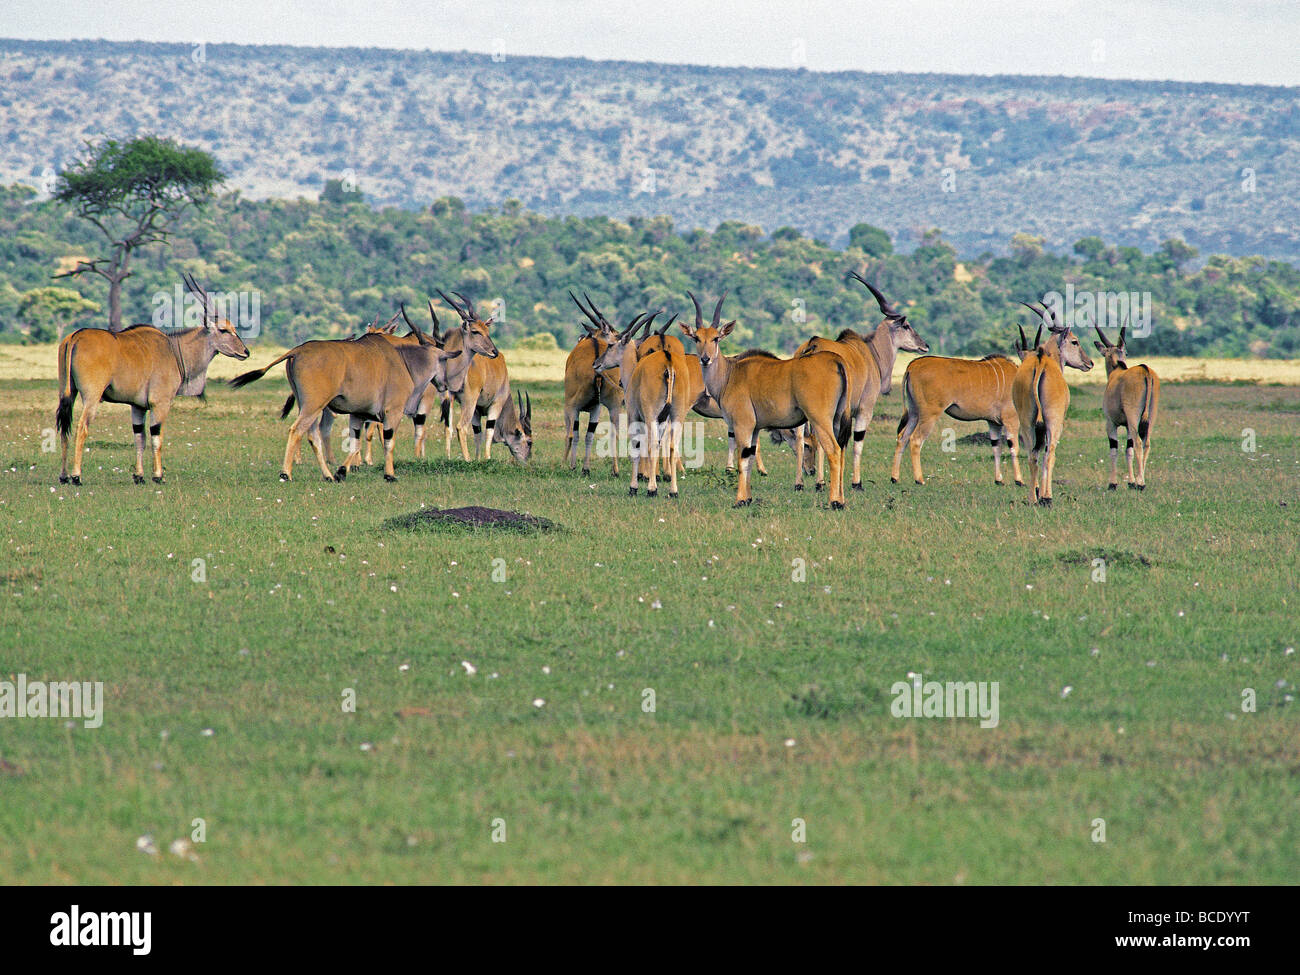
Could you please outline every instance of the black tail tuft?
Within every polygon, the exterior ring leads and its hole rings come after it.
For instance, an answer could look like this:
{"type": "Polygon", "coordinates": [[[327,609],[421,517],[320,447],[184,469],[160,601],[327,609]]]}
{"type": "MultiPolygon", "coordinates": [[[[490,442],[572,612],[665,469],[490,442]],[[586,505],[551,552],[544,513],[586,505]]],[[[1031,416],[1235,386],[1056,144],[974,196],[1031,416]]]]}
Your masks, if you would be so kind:
{"type": "Polygon", "coordinates": [[[1147,439],[1149,428],[1149,421],[1144,419],[1139,422],[1138,429],[1139,437],[1143,440],[1147,439]]]}
{"type": "Polygon", "coordinates": [[[1035,422],[1034,429],[1034,450],[1039,451],[1044,450],[1046,443],[1046,435],[1047,431],[1045,422],[1035,422]]]}
{"type": "Polygon", "coordinates": [[[71,428],[73,413],[73,396],[59,398],[56,414],[56,426],[60,435],[67,436],[71,428]]]}
{"type": "Polygon", "coordinates": [[[837,405],[837,412],[834,418],[836,439],[841,451],[846,448],[852,436],[852,412],[849,406],[847,396],[849,389],[847,373],[842,362],[837,357],[836,364],[840,379],[842,392],[837,405]]]}
{"type": "Polygon", "coordinates": [[[239,389],[256,381],[263,377],[268,369],[260,369],[244,373],[226,382],[232,388],[239,389]]]}
{"type": "Polygon", "coordinates": [[[449,426],[451,403],[451,399],[445,399],[441,402],[440,411],[440,417],[441,423],[445,426],[449,426]]]}
{"type": "Polygon", "coordinates": [[[909,417],[909,413],[905,410],[899,422],[896,433],[901,434],[907,424],[909,417]]]}
{"type": "Polygon", "coordinates": [[[287,417],[295,404],[295,395],[291,393],[284,403],[280,416],[281,420],[287,417]]]}

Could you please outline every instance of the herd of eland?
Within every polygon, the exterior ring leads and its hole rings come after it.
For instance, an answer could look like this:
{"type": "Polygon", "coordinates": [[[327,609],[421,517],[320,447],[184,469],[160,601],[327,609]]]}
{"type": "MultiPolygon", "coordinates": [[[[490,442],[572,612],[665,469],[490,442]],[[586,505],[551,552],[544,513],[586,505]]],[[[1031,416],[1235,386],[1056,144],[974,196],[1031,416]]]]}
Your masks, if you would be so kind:
{"type": "MultiPolygon", "coordinates": [[[[602,409],[609,417],[612,443],[629,443],[630,495],[657,495],[660,477],[667,478],[669,498],[679,496],[683,429],[689,413],[725,421],[728,436],[727,469],[738,472],[736,506],[750,505],[752,472],[767,473],[758,449],[761,432],[792,448],[796,459],[795,491],[814,470],[817,490],[827,489],[833,510],[846,506],[843,482],[849,442],[853,444],[851,487],[861,491],[863,443],[879,397],[889,392],[898,353],[922,353],[907,366],[890,480],[899,481],[902,453],[908,449],[914,481],[922,485],[921,448],[941,416],[987,423],[993,450],[995,484],[1003,484],[1002,449],[1009,448],[1014,481],[1024,487],[1019,455],[1028,456],[1030,502],[1051,505],[1053,472],[1071,395],[1063,369],[1089,371],[1094,365],[1071,329],[1048,306],[1023,304],[1040,320],[1032,342],[1021,327],[1016,348],[1020,363],[998,352],[977,360],[928,355],[929,347],[903,313],[860,274],[848,273],[874,297],[882,318],[868,333],[845,328],[834,339],[812,335],[787,359],[756,348],[729,354],[721,347],[737,325],[721,319],[726,294],[717,299],[709,320],[692,292],[693,322],[670,316],[656,329],[660,311],[638,313],[621,329],[612,324],[589,297],[569,295],[584,316],[583,334],[567,357],[564,374],[564,460],[576,470],[583,412],[588,416],[582,472],[587,475],[602,409]]],[[[447,457],[456,438],[463,461],[470,461],[469,436],[475,440],[474,459],[490,460],[493,441],[502,443],[516,461],[528,462],[534,445],[531,396],[512,390],[506,358],[491,338],[492,317],[482,318],[470,298],[436,292],[460,322],[444,331],[430,299],[431,331],[425,332],[409,318],[404,305],[382,327],[377,320],[359,337],[302,342],[266,365],[228,380],[238,390],[283,363],[290,391],[280,418],[299,408],[288,434],[280,478],[289,481],[306,439],[326,481],[342,481],[355,466],[372,462],[373,436],[382,434],[384,478],[395,481],[394,436],[404,415],[413,418],[416,457],[424,457],[427,422],[435,406],[445,427],[447,457]],[[349,422],[348,454],[336,468],[330,438],[333,420],[341,414],[349,422]],[[396,335],[399,318],[409,327],[406,335],[396,335]]],[[[204,396],[208,366],[218,353],[244,361],[251,352],[202,287],[188,275],[184,282],[201,310],[201,325],[171,332],[140,324],[118,332],[84,327],[64,338],[58,349],[59,400],[55,420],[62,444],[61,483],[81,484],[82,457],[90,424],[101,402],[129,404],[136,447],[135,483],[144,482],[145,416],[152,415],[153,481],[163,483],[162,427],[176,396],[204,396]],[[69,465],[73,407],[78,395],[84,401],[69,465]]],[[[1128,487],[1143,490],[1161,383],[1151,367],[1128,365],[1125,328],[1114,343],[1096,328],[1107,376],[1102,408],[1110,451],[1110,491],[1118,484],[1118,429],[1127,430],[1128,487]]],[[[619,476],[619,449],[610,450],[613,476],[619,476]]]]}

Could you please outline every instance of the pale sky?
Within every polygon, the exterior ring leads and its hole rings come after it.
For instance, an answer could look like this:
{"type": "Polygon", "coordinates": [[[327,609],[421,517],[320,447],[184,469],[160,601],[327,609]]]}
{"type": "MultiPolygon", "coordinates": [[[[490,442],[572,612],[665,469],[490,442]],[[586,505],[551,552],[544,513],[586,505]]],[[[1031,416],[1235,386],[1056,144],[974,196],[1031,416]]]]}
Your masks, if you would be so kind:
{"type": "Polygon", "coordinates": [[[185,0],[178,2],[111,0],[69,5],[41,0],[1,0],[0,36],[36,39],[92,39],[399,48],[617,60],[828,70],[1051,75],[1285,85],[1300,85],[1300,3],[1290,0],[917,0],[838,2],[827,0],[518,0],[318,0],[185,0]]]}

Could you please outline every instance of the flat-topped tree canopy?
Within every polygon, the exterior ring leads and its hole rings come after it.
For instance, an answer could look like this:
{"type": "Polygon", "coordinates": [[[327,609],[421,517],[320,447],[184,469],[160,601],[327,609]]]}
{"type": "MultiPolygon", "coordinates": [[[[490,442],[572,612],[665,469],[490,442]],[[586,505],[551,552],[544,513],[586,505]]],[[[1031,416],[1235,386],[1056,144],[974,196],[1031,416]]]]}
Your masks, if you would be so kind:
{"type": "Polygon", "coordinates": [[[128,275],[131,252],[141,246],[167,240],[170,229],[187,207],[203,207],[227,177],[209,153],[156,135],[146,135],[124,142],[112,139],[87,144],[87,155],[60,174],[53,198],[76,207],[77,215],[93,223],[108,240],[110,255],[78,263],[76,267],[54,277],[77,276],[91,271],[109,282],[109,328],[116,331],[121,329],[120,288],[128,275]]]}

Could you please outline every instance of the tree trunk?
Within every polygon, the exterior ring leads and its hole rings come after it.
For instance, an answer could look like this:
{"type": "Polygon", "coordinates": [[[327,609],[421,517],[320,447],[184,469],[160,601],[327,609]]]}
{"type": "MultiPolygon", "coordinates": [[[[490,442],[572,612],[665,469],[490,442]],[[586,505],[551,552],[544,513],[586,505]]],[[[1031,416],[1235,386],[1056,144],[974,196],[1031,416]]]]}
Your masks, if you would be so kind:
{"type": "Polygon", "coordinates": [[[128,266],[131,255],[131,248],[127,246],[119,246],[114,264],[108,277],[109,283],[109,329],[114,332],[122,331],[121,290],[122,283],[129,275],[128,266]]]}
{"type": "Polygon", "coordinates": [[[121,331],[121,299],[120,292],[122,278],[115,273],[109,280],[109,329],[114,332],[121,331]]]}

